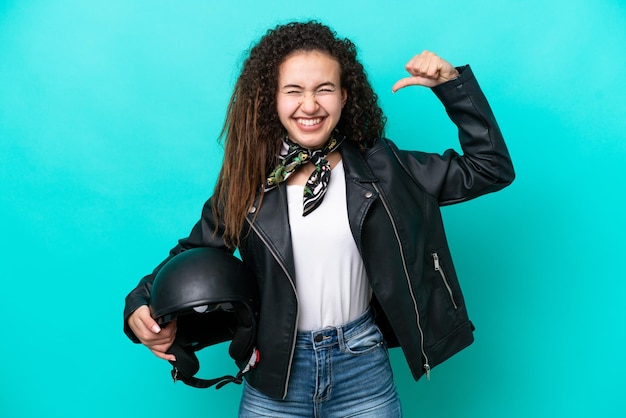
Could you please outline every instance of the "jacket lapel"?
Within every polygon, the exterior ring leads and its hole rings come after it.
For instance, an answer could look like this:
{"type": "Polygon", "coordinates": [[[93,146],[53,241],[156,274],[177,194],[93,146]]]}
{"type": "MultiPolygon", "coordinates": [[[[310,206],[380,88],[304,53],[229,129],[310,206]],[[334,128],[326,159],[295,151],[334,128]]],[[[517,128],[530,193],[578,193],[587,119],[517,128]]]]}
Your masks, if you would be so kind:
{"type": "Polygon", "coordinates": [[[262,204],[258,206],[258,198],[254,206],[254,213],[247,215],[250,221],[254,220],[252,227],[268,247],[278,261],[286,270],[292,281],[295,279],[295,270],[288,212],[287,193],[285,185],[281,185],[265,193],[262,204]]]}
{"type": "Polygon", "coordinates": [[[378,181],[365,159],[355,144],[345,140],[341,147],[342,158],[346,177],[346,193],[348,216],[351,230],[357,246],[361,249],[361,233],[364,219],[367,212],[371,205],[377,198],[378,194],[372,184],[378,181]]]}

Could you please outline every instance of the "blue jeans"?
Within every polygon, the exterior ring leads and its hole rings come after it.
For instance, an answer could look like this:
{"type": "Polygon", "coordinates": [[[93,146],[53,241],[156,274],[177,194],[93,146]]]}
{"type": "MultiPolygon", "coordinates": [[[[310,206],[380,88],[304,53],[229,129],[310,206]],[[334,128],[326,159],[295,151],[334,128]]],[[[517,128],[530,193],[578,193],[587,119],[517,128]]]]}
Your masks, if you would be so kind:
{"type": "Polygon", "coordinates": [[[342,326],[309,332],[298,332],[296,346],[286,400],[278,400],[268,397],[245,383],[239,412],[239,418],[256,417],[288,418],[299,417],[309,417],[314,418],[327,417],[392,418],[401,417],[401,407],[394,382],[386,345],[381,334],[369,310],[355,320],[342,326]]]}

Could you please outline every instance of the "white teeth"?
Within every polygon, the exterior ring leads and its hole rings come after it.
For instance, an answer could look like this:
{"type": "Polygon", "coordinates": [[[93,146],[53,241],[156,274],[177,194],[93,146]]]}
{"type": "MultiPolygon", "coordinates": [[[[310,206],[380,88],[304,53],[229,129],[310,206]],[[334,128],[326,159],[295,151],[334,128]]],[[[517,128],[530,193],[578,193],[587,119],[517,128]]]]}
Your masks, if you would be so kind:
{"type": "Polygon", "coordinates": [[[296,121],[300,124],[307,126],[312,126],[320,123],[322,120],[321,118],[311,119],[300,119],[300,118],[296,121]]]}

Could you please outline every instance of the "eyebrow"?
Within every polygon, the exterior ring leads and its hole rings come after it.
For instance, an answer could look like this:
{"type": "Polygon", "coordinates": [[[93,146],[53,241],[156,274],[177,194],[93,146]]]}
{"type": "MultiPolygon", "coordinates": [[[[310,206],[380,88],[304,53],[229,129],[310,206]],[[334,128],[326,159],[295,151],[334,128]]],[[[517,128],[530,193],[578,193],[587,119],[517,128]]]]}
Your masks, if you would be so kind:
{"type": "MultiPolygon", "coordinates": [[[[316,90],[322,87],[329,87],[336,88],[335,84],[329,81],[320,84],[315,87],[315,91],[316,90]]],[[[296,84],[287,84],[285,85],[280,87],[281,89],[292,88],[302,89],[304,88],[300,85],[296,84]]]]}

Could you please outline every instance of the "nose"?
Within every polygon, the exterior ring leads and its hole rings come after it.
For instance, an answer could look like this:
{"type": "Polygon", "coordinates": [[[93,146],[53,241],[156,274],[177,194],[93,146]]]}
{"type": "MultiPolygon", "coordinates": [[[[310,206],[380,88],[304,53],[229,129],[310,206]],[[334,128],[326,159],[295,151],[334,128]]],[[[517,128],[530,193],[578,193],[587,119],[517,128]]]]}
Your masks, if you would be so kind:
{"type": "Polygon", "coordinates": [[[314,113],[317,109],[319,105],[316,98],[315,93],[311,93],[305,92],[302,96],[300,102],[300,107],[304,112],[309,113],[314,113]]]}

